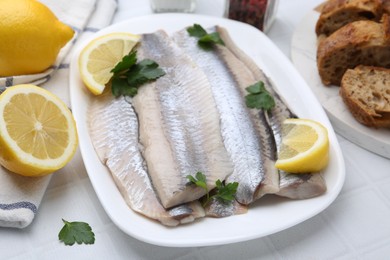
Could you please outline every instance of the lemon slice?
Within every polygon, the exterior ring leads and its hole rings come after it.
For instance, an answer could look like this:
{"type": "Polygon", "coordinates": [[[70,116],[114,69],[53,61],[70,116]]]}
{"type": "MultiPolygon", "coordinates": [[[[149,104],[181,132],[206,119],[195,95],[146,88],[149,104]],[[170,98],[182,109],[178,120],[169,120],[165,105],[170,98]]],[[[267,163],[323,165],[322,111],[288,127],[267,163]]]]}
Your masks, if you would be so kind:
{"type": "Polygon", "coordinates": [[[100,95],[104,90],[106,85],[114,74],[111,71],[117,63],[121,61],[123,57],[129,53],[140,40],[140,36],[128,33],[112,33],[100,37],[93,40],[82,49],[79,58],[79,69],[82,80],[88,89],[95,95],[100,95]]]}
{"type": "Polygon", "coordinates": [[[317,172],[321,170],[327,166],[329,159],[329,142],[327,129],[319,123],[315,121],[306,119],[288,119],[283,122],[282,129],[282,143],[278,155],[278,159],[276,162],[275,167],[283,171],[294,173],[317,172]]]}
{"type": "Polygon", "coordinates": [[[32,85],[27,84],[10,87],[0,95],[0,164],[11,171],[26,176],[40,176],[48,174],[61,168],[69,162],[75,153],[78,143],[76,125],[72,115],[70,111],[64,103],[57,97],[48,91],[42,88],[32,85]]]}

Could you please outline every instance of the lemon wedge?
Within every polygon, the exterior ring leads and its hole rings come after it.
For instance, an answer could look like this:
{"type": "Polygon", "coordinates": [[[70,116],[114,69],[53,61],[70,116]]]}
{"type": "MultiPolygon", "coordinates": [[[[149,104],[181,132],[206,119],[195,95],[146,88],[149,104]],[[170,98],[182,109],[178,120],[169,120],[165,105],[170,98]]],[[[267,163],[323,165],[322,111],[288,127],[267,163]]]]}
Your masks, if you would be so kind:
{"type": "Polygon", "coordinates": [[[88,89],[95,95],[100,95],[104,90],[106,85],[114,74],[111,71],[117,63],[121,61],[123,57],[129,53],[140,40],[140,36],[128,33],[111,33],[95,39],[85,46],[80,53],[79,60],[79,69],[82,80],[88,89]]]}
{"type": "Polygon", "coordinates": [[[42,176],[53,172],[65,166],[72,158],[76,150],[78,143],[76,125],[71,112],[68,108],[57,96],[42,88],[33,85],[25,84],[11,87],[5,90],[0,96],[0,164],[12,172],[27,176],[42,176]]]}
{"type": "Polygon", "coordinates": [[[288,119],[283,122],[282,129],[282,143],[278,155],[278,159],[275,164],[275,167],[281,170],[292,173],[318,172],[327,166],[329,159],[329,142],[327,129],[320,123],[312,120],[304,119],[288,119]]]}

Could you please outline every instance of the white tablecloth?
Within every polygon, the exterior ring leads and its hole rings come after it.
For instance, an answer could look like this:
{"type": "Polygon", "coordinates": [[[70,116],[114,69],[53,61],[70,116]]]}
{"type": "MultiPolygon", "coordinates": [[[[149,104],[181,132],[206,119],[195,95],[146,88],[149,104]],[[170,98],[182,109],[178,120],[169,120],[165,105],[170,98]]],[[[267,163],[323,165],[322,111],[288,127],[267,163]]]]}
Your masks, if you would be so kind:
{"type": "MultiPolygon", "coordinates": [[[[388,259],[390,252],[390,161],[367,151],[338,136],[346,164],[346,181],[341,193],[332,205],[321,213],[305,222],[284,231],[258,239],[229,245],[197,248],[166,248],[143,243],[125,234],[114,225],[101,206],[89,180],[79,152],[67,167],[67,171],[53,176],[34,222],[24,230],[0,228],[0,259],[172,259],[347,259],[388,259]],[[95,245],[82,245],[66,246],[58,241],[58,233],[62,226],[61,218],[72,220],[81,220],[87,222],[92,226],[96,236],[95,245]]],[[[280,0],[277,18],[268,35],[285,54],[289,57],[291,38],[295,27],[307,12],[319,4],[322,0],[280,0]]],[[[113,22],[118,22],[132,17],[151,13],[147,0],[119,0],[119,8],[113,22]]],[[[202,0],[209,4],[200,4],[197,12],[218,15],[222,14],[210,4],[218,2],[202,0]]]]}

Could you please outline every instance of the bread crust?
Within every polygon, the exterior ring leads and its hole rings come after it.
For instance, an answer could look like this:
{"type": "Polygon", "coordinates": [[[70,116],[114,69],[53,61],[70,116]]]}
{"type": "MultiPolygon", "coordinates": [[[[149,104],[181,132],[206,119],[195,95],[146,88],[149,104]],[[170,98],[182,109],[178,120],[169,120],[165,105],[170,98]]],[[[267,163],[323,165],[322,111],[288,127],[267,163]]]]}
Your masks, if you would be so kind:
{"type": "Polygon", "coordinates": [[[382,0],[328,0],[322,7],[320,16],[316,24],[316,33],[318,37],[321,34],[329,35],[343,26],[351,22],[361,20],[370,20],[379,21],[382,15],[382,0]]]}
{"type": "Polygon", "coordinates": [[[390,69],[371,66],[361,66],[356,67],[355,69],[348,69],[342,79],[339,93],[347,107],[356,120],[365,125],[370,127],[381,128],[390,128],[390,69]]]}
{"type": "Polygon", "coordinates": [[[366,65],[390,68],[390,23],[388,15],[384,15],[381,23],[367,20],[353,22],[344,26],[320,42],[317,49],[317,65],[319,74],[324,85],[329,85],[331,84],[339,86],[343,75],[347,69],[353,68],[358,65],[366,65]]]}
{"type": "Polygon", "coordinates": [[[390,0],[382,0],[382,8],[384,13],[390,14],[390,0]]]}

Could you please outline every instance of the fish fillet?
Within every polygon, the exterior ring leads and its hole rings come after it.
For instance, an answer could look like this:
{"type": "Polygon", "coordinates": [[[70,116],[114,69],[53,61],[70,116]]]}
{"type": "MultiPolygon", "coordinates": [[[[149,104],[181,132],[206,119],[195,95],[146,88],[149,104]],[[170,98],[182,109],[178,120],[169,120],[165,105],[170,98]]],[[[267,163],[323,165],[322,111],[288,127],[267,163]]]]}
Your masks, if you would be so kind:
{"type": "Polygon", "coordinates": [[[206,76],[186,54],[162,30],[155,33],[143,35],[137,51],[140,60],[147,58],[156,61],[166,74],[154,82],[141,87],[133,100],[134,108],[139,118],[140,130],[140,141],[143,147],[143,152],[153,184],[163,205],[167,208],[200,198],[206,193],[203,189],[194,185],[188,185],[187,175],[194,175],[199,171],[206,175],[208,188],[210,190],[214,189],[216,180],[222,180],[233,171],[230,160],[222,140],[218,111],[206,76]]]}
{"type": "Polygon", "coordinates": [[[263,114],[252,111],[246,107],[245,100],[243,93],[246,87],[256,82],[252,74],[241,61],[236,58],[226,47],[217,47],[210,51],[206,51],[200,48],[197,44],[197,38],[190,37],[186,29],[176,33],[172,36],[174,40],[203,70],[207,76],[210,82],[214,97],[220,114],[222,135],[234,167],[233,173],[227,177],[226,182],[238,182],[239,184],[236,195],[237,201],[246,205],[268,193],[274,193],[278,191],[278,175],[275,168],[273,159],[275,146],[274,141],[263,114]]]}
{"type": "Polygon", "coordinates": [[[320,195],[326,192],[326,184],[323,178],[321,173],[317,173],[295,174],[287,173],[283,171],[280,171],[280,191],[276,195],[293,199],[306,199],[315,197],[320,195]]]}
{"type": "MultiPolygon", "coordinates": [[[[227,31],[222,27],[217,26],[216,29],[227,46],[234,54],[238,59],[242,61],[251,72],[257,81],[263,81],[267,90],[273,95],[276,104],[275,108],[265,114],[267,121],[271,128],[278,149],[280,148],[281,140],[281,127],[284,120],[288,118],[294,118],[296,116],[288,107],[281,97],[276,91],[272,83],[259,67],[255,64],[253,60],[237,47],[230,37],[227,31]]],[[[320,173],[294,174],[279,171],[280,179],[280,190],[276,195],[287,197],[293,199],[304,199],[322,195],[326,190],[326,185],[325,181],[320,173]]]]}
{"type": "Polygon", "coordinates": [[[155,219],[168,226],[177,226],[175,225],[191,222],[197,218],[205,216],[204,210],[198,201],[178,206],[171,209],[167,210],[162,206],[153,188],[147,172],[145,163],[140,151],[138,141],[138,121],[135,113],[130,103],[124,97],[114,98],[111,93],[106,93],[102,95],[95,97],[89,108],[89,130],[93,145],[101,161],[108,167],[117,186],[130,208],[137,212],[150,218],[155,219]]]}
{"type": "Polygon", "coordinates": [[[246,214],[248,211],[248,206],[246,205],[241,204],[235,200],[230,202],[222,202],[216,199],[213,199],[205,208],[205,212],[207,217],[211,217],[218,218],[226,217],[234,215],[242,214],[246,214]]]}

